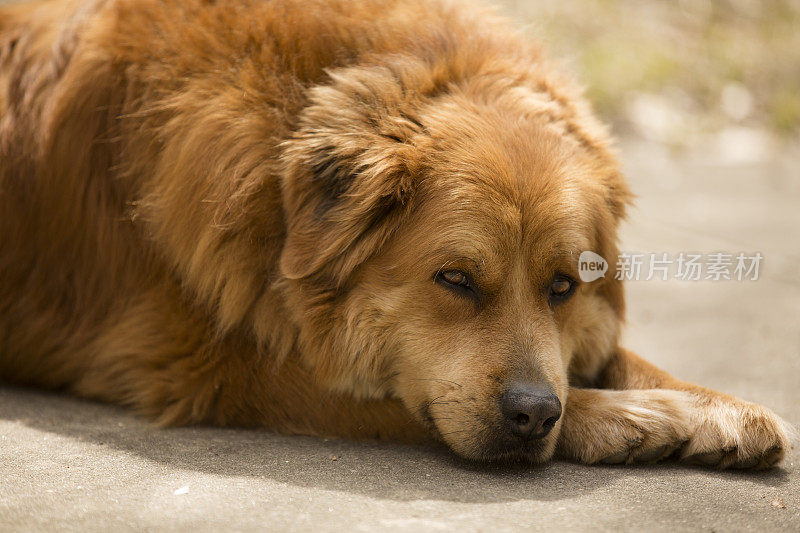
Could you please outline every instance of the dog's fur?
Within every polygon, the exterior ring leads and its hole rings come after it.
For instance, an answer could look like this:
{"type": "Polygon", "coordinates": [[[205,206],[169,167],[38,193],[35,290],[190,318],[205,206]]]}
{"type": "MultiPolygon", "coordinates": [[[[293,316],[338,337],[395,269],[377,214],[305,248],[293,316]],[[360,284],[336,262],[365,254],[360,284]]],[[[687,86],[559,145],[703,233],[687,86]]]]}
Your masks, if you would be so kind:
{"type": "Polygon", "coordinates": [[[616,228],[631,197],[602,128],[573,84],[559,75],[523,36],[480,7],[430,0],[61,0],[0,8],[0,381],[66,389],[82,396],[125,404],[160,423],[259,426],[283,432],[409,441],[442,440],[458,454],[476,459],[565,457],[586,462],[654,461],[680,450],[681,458],[719,466],[764,467],[781,460],[789,444],[780,419],[764,408],[677,380],[617,346],[624,310],[621,284],[612,277],[579,285],[570,300],[555,304],[547,294],[556,272],[577,279],[577,254],[586,249],[616,258],[616,228]],[[497,399],[513,383],[544,382],[557,393],[565,412],[547,439],[517,444],[506,439],[497,399]],[[448,268],[468,272],[478,290],[459,295],[435,280],[448,268]]]}

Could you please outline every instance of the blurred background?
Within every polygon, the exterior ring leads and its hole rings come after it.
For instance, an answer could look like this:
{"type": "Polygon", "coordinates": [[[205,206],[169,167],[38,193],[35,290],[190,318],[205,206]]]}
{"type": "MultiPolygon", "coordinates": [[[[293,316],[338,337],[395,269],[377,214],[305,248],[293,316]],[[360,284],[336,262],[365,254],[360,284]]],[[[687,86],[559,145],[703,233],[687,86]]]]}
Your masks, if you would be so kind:
{"type": "Polygon", "coordinates": [[[785,143],[800,143],[800,0],[506,0],[499,2],[507,14],[545,44],[550,56],[560,60],[583,82],[598,112],[615,126],[617,134],[639,136],[677,148],[702,144],[707,149],[722,151],[719,143],[729,148],[730,156],[742,161],[762,159],[785,143]]]}

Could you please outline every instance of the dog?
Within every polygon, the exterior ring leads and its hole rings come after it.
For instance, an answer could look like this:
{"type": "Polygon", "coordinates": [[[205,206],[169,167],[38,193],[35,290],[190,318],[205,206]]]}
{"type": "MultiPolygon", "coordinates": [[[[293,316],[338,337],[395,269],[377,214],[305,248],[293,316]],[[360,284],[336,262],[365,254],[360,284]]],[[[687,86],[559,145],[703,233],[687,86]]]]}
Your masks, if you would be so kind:
{"type": "Polygon", "coordinates": [[[0,7],[0,381],[69,391],[86,398],[123,404],[161,425],[203,424],[262,428],[287,433],[445,445],[468,460],[542,462],[554,457],[586,463],[650,463],[672,456],[691,464],[761,469],[780,462],[789,450],[788,426],[764,407],[678,380],[618,345],[624,314],[623,287],[612,273],[592,282],[579,282],[577,257],[585,249],[609,259],[618,256],[616,232],[631,198],[607,133],[574,83],[559,72],[523,34],[483,7],[443,0],[42,0],[0,7]]]}

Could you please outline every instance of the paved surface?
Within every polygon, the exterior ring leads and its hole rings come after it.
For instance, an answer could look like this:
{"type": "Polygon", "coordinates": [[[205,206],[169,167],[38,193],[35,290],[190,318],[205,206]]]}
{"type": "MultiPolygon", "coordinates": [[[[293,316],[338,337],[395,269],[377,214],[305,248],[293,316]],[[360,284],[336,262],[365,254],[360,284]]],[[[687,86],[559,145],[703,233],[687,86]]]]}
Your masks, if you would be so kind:
{"type": "MultiPolygon", "coordinates": [[[[116,408],[38,392],[0,387],[0,531],[64,530],[389,530],[514,531],[522,529],[691,530],[800,530],[800,469],[797,458],[772,471],[757,473],[707,471],[670,464],[647,467],[588,467],[566,463],[510,469],[477,468],[460,462],[445,451],[278,436],[260,432],[194,428],[154,430],[116,408]]],[[[623,249],[644,252],[761,252],[765,257],[758,282],[632,282],[628,284],[630,322],[626,335],[628,346],[680,376],[766,404],[794,424],[800,424],[800,285],[796,274],[800,260],[800,155],[743,162],[705,151],[695,158],[676,158],[653,146],[628,144],[624,149],[629,177],[640,199],[624,232],[623,249]]]]}

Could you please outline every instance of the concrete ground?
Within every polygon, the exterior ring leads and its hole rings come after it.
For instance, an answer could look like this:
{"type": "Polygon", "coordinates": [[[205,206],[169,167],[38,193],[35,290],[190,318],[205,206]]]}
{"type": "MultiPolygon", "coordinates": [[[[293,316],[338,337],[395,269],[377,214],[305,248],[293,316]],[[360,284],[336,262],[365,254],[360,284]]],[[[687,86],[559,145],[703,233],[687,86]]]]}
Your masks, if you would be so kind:
{"type": "MultiPolygon", "coordinates": [[[[41,392],[0,387],[0,531],[72,530],[394,530],[513,531],[522,529],[615,530],[800,530],[800,468],[797,457],[767,472],[724,472],[683,467],[673,463],[646,467],[590,467],[560,462],[538,467],[481,468],[465,464],[442,450],[280,436],[263,432],[192,428],[153,430],[121,409],[41,392]]],[[[740,157],[748,151],[706,149],[694,156],[675,156],[654,145],[627,143],[623,148],[629,179],[640,198],[623,233],[623,249],[641,252],[760,252],[765,256],[759,281],[739,282],[638,281],[628,283],[630,321],[626,345],[679,376],[768,405],[793,424],[800,424],[800,282],[796,275],[800,261],[800,156],[740,157]]]]}

